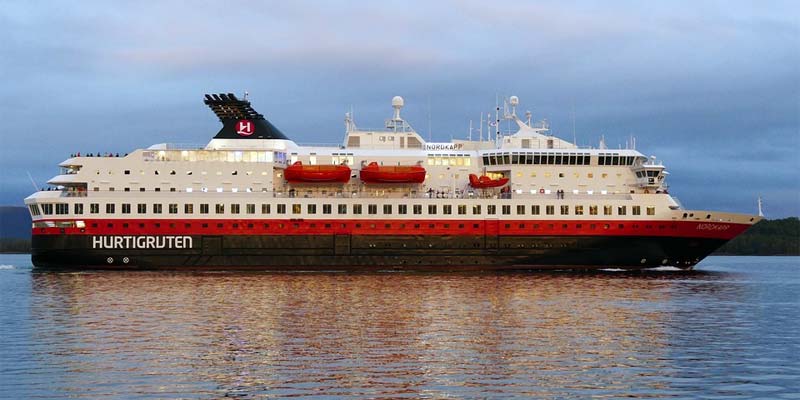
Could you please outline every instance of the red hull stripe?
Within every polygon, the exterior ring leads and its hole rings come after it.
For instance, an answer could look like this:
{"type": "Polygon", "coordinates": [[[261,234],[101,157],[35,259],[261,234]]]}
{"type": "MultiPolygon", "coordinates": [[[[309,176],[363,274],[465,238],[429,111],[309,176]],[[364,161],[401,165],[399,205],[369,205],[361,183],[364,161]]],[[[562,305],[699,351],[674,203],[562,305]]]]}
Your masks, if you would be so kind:
{"type": "MultiPolygon", "coordinates": [[[[746,230],[751,225],[716,222],[688,221],[629,221],[597,220],[586,221],[564,220],[388,220],[375,219],[355,220],[331,219],[135,219],[84,219],[85,228],[60,227],[32,228],[32,235],[70,234],[81,235],[299,235],[341,234],[362,235],[456,235],[543,236],[640,236],[708,238],[729,240],[746,230]]],[[[71,220],[47,220],[53,222],[75,221],[71,220]]]]}

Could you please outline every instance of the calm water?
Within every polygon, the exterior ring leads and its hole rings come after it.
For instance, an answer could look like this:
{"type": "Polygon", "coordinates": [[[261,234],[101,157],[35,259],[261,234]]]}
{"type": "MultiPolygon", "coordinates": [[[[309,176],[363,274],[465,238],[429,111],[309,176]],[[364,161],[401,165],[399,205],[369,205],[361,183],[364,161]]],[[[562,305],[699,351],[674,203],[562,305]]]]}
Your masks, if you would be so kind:
{"type": "Polygon", "coordinates": [[[640,274],[612,271],[589,274],[547,273],[507,274],[347,274],[137,273],[132,272],[32,273],[28,256],[0,254],[0,398],[100,397],[181,398],[328,396],[459,398],[490,397],[603,398],[626,397],[800,398],[800,258],[711,257],[694,272],[663,271],[640,274]]]}

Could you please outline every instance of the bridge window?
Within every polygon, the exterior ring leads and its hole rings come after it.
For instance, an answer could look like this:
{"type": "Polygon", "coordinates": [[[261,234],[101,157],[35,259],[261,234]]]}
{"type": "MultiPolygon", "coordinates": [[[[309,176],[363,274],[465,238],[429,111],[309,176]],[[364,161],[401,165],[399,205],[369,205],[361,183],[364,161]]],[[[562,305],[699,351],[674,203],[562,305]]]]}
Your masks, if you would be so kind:
{"type": "Polygon", "coordinates": [[[58,204],[56,204],[55,208],[56,214],[68,214],[68,204],[64,204],[60,203],[58,204]]]}

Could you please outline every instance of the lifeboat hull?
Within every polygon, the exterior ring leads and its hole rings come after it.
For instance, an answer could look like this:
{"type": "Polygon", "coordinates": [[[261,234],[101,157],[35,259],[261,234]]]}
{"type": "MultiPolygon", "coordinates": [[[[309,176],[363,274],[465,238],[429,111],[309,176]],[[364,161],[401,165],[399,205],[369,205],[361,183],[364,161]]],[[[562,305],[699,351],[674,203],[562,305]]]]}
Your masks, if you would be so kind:
{"type": "Polygon", "coordinates": [[[370,183],[423,183],[425,179],[426,171],[422,166],[379,166],[375,163],[372,163],[360,171],[360,178],[363,182],[370,183]]]}
{"type": "Polygon", "coordinates": [[[286,180],[291,183],[346,183],[350,180],[351,169],[345,165],[302,165],[299,161],[285,169],[284,174],[286,180]]]}
{"type": "Polygon", "coordinates": [[[501,187],[505,185],[509,182],[509,178],[505,177],[498,179],[492,179],[486,176],[481,176],[479,179],[475,174],[470,174],[469,178],[470,182],[470,186],[477,189],[483,189],[490,188],[501,187]]]}

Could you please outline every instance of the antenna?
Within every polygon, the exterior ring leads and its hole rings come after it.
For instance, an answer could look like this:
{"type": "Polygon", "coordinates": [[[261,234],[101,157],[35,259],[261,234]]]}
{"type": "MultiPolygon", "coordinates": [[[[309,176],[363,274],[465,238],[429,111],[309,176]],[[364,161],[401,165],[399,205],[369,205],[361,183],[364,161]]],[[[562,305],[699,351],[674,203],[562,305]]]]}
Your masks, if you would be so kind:
{"type": "Polygon", "coordinates": [[[470,119],[469,129],[469,133],[468,138],[471,143],[472,140],[473,122],[472,119],[471,121],[470,119]]]}
{"type": "Polygon", "coordinates": [[[482,142],[483,140],[483,122],[484,124],[483,115],[481,111],[480,115],[479,134],[479,141],[482,142]]]}
{"type": "Polygon", "coordinates": [[[431,133],[431,108],[430,95],[428,95],[428,139],[429,143],[432,139],[431,138],[432,134],[431,133]]]}
{"type": "MultiPolygon", "coordinates": [[[[26,172],[34,188],[34,190],[38,192],[39,191],[39,187],[34,180],[31,175],[29,171],[26,170],[26,172]]],[[[759,200],[760,202],[760,199],[759,200]]]]}
{"type": "Polygon", "coordinates": [[[762,198],[763,197],[759,196],[757,201],[758,207],[758,216],[760,217],[764,217],[763,211],[762,208],[763,204],[762,203],[762,198]]]}
{"type": "Polygon", "coordinates": [[[576,125],[575,106],[573,101],[572,108],[572,123],[573,143],[577,148],[576,129],[576,125]]]}

